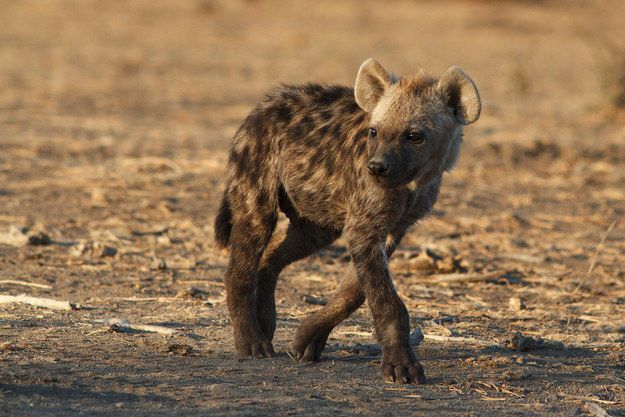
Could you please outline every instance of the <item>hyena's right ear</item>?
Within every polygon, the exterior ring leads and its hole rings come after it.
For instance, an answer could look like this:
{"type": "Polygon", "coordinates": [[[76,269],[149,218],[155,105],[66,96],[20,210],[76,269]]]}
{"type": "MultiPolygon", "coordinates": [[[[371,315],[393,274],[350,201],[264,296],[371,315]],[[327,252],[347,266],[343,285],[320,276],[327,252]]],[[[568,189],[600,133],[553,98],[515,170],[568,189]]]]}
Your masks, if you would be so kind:
{"type": "Polygon", "coordinates": [[[374,109],[384,92],[391,84],[391,76],[374,58],[370,58],[361,65],[356,79],[355,88],[355,99],[358,105],[365,111],[370,112],[374,109]]]}

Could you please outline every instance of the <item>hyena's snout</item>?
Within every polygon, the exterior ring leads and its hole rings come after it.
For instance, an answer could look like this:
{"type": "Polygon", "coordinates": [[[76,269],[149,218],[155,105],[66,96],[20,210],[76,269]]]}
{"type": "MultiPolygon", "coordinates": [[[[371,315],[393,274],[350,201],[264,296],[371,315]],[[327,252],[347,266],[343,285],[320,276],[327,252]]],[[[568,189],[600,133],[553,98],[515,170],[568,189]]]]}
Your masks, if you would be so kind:
{"type": "Polygon", "coordinates": [[[385,158],[374,157],[367,163],[368,170],[371,175],[378,176],[386,176],[389,170],[390,164],[385,158]]]}

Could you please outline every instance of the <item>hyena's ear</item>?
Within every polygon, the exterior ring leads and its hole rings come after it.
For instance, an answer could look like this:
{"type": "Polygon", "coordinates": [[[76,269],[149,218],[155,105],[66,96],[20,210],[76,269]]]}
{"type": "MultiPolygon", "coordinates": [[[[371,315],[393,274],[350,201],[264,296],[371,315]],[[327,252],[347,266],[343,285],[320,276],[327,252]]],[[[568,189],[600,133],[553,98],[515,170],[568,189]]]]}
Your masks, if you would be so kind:
{"type": "Polygon", "coordinates": [[[441,78],[438,84],[438,89],[447,101],[449,106],[454,110],[454,114],[458,123],[465,125],[475,122],[479,117],[481,110],[481,102],[478,90],[475,84],[469,76],[460,68],[456,66],[451,66],[444,74],[441,78]]]}
{"type": "Polygon", "coordinates": [[[374,109],[384,92],[391,84],[391,76],[374,58],[370,58],[361,65],[356,79],[355,88],[355,99],[358,105],[365,111],[370,112],[374,109]]]}

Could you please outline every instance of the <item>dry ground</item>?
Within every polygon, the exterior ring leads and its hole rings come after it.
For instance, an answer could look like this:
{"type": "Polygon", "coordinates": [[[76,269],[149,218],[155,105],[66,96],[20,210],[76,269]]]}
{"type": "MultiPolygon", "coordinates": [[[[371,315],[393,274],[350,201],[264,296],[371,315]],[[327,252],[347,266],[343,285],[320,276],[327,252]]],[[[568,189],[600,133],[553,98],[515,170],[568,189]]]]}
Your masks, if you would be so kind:
{"type": "Polygon", "coordinates": [[[0,305],[0,415],[395,415],[574,415],[595,404],[613,415],[625,415],[625,127],[623,116],[606,108],[597,49],[604,42],[625,39],[625,8],[620,1],[515,2],[333,1],[306,2],[189,0],[179,1],[4,1],[0,2],[0,238],[0,294],[27,294],[80,303],[82,308],[68,313],[17,304],[0,305]],[[222,279],[228,255],[213,248],[211,223],[223,184],[225,155],[231,136],[246,113],[266,90],[280,82],[315,81],[352,84],[359,64],[370,55],[400,73],[422,66],[437,74],[458,63],[478,81],[484,101],[483,117],[469,130],[459,167],[448,177],[435,212],[409,234],[391,264],[398,290],[409,307],[414,327],[420,326],[427,336],[418,349],[431,383],[407,387],[380,382],[379,354],[365,345],[372,343],[370,314],[364,307],[332,334],[323,362],[312,367],[293,363],[284,351],[302,317],[317,308],[304,297],[327,298],[337,286],[349,258],[342,242],[286,270],[278,288],[279,327],[275,347],[282,352],[276,360],[234,360],[222,279]],[[114,317],[181,330],[178,336],[110,332],[96,320],[114,317]],[[518,332],[565,345],[519,353],[504,342],[518,332]],[[47,245],[22,244],[25,234],[45,233],[53,241],[47,245]],[[440,282],[448,273],[461,274],[461,282],[440,282]],[[51,288],[27,287],[6,280],[45,284],[51,288]],[[492,278],[469,284],[468,276],[492,278]]]}

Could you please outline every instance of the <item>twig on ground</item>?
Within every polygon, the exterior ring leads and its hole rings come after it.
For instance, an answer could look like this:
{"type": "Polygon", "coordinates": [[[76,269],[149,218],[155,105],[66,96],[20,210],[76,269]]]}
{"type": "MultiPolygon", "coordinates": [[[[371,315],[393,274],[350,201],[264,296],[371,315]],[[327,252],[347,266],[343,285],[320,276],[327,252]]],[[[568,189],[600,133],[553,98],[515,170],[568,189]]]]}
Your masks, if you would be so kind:
{"type": "Polygon", "coordinates": [[[219,286],[224,286],[226,285],[222,282],[215,281],[199,280],[176,280],[175,282],[178,284],[201,284],[219,286]]]}
{"type": "Polygon", "coordinates": [[[586,315],[579,315],[578,319],[583,321],[605,325],[617,327],[620,327],[620,323],[613,321],[603,320],[592,316],[586,315]]]}
{"type": "Polygon", "coordinates": [[[509,260],[527,263],[539,263],[544,262],[545,258],[540,256],[536,256],[520,253],[503,253],[496,256],[496,258],[500,259],[509,260]]]}
{"type": "Polygon", "coordinates": [[[476,282],[482,282],[494,280],[500,277],[502,273],[497,271],[496,272],[482,273],[463,273],[441,274],[437,274],[430,276],[428,282],[439,283],[452,283],[469,282],[467,283],[476,282]]]}
{"type": "Polygon", "coordinates": [[[469,337],[447,336],[434,335],[430,334],[425,334],[423,338],[436,341],[449,342],[466,343],[487,346],[493,346],[497,344],[495,343],[469,337]]]}
{"type": "Polygon", "coordinates": [[[26,286],[45,289],[50,289],[53,287],[52,286],[44,284],[33,283],[24,281],[16,280],[0,280],[0,284],[9,284],[26,286]]]}
{"type": "Polygon", "coordinates": [[[96,320],[96,322],[101,323],[108,325],[111,330],[118,332],[124,332],[128,333],[137,332],[146,332],[157,333],[167,335],[175,335],[181,333],[177,330],[173,329],[162,326],[154,325],[132,324],[128,320],[116,318],[109,318],[111,319],[96,320]]]}
{"type": "Polygon", "coordinates": [[[587,271],[579,283],[573,291],[573,294],[577,292],[585,282],[591,274],[595,267],[600,253],[603,246],[608,236],[614,227],[617,223],[619,219],[615,219],[611,224],[604,235],[601,241],[597,247],[595,253],[587,271]]]}
{"type": "Polygon", "coordinates": [[[488,306],[488,304],[487,304],[482,300],[476,297],[468,296],[470,295],[465,295],[465,298],[470,301],[474,303],[483,308],[489,307],[488,306]]]}
{"type": "Polygon", "coordinates": [[[595,396],[589,396],[573,395],[560,392],[561,393],[557,393],[557,397],[565,398],[573,400],[582,400],[586,402],[586,404],[592,404],[589,402],[596,402],[606,404],[616,404],[617,402],[615,401],[603,400],[595,396]]]}
{"type": "Polygon", "coordinates": [[[13,303],[22,303],[40,307],[58,310],[73,310],[80,309],[80,305],[71,303],[67,301],[60,301],[46,298],[32,297],[25,294],[17,295],[18,296],[0,294],[0,304],[13,303]]]}
{"type": "Polygon", "coordinates": [[[132,166],[140,170],[142,168],[148,165],[161,165],[166,167],[177,173],[178,173],[183,171],[182,167],[171,159],[159,157],[141,157],[137,158],[127,158],[122,160],[121,164],[126,167],[128,166],[132,166]]]}
{"type": "Polygon", "coordinates": [[[109,301],[113,301],[136,302],[151,302],[155,301],[160,302],[178,302],[182,301],[180,297],[143,297],[145,298],[137,297],[114,297],[103,300],[109,301]]]}

